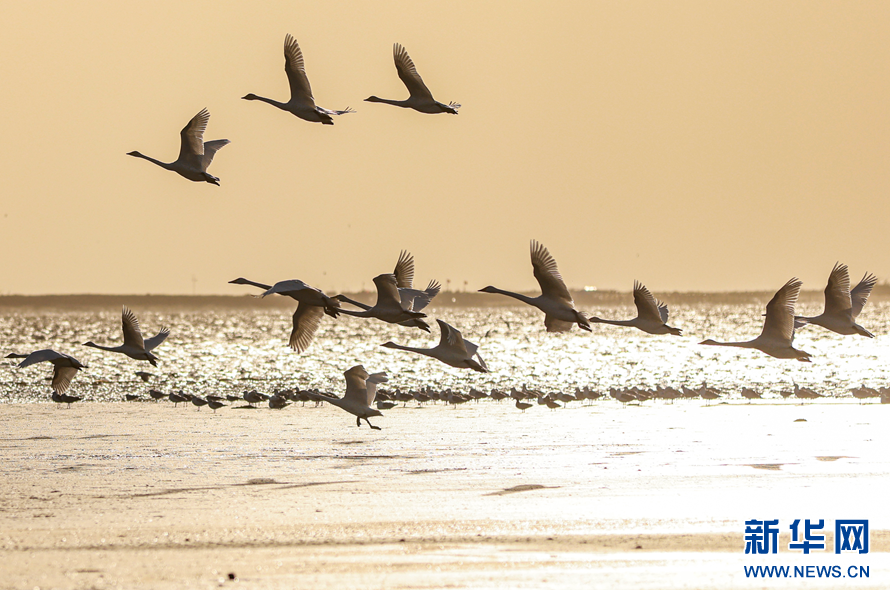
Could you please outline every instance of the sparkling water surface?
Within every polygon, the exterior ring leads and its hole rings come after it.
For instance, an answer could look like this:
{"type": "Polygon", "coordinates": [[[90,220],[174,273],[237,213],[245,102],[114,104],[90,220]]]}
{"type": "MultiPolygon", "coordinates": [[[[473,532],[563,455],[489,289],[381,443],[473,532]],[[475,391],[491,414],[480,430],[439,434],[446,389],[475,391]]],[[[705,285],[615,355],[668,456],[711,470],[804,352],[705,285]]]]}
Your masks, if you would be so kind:
{"type": "MultiPolygon", "coordinates": [[[[68,393],[93,401],[119,401],[125,393],[145,394],[149,388],[203,395],[238,394],[253,389],[268,393],[276,389],[315,388],[342,395],[344,370],[361,363],[369,372],[386,371],[390,377],[389,387],[408,391],[425,387],[458,391],[502,389],[525,386],[545,392],[570,392],[583,385],[607,394],[609,387],[712,386],[734,400],[743,387],[751,387],[772,398],[797,383],[831,397],[849,397],[849,389],[863,385],[878,387],[890,384],[887,363],[890,341],[883,337],[890,323],[890,301],[870,302],[858,320],[878,337],[841,336],[812,325],[798,331],[794,345],[813,354],[813,363],[775,359],[753,350],[702,346],[697,343],[706,338],[722,341],[746,341],[760,334],[764,304],[703,303],[672,308],[670,324],[684,329],[684,336],[652,336],[630,328],[594,324],[592,334],[576,329],[559,335],[545,332],[542,313],[530,307],[443,307],[427,309],[433,334],[376,321],[342,316],[337,321],[326,316],[311,348],[301,356],[288,348],[292,308],[135,308],[145,337],[155,334],[163,326],[169,326],[172,335],[154,351],[161,360],[157,368],[124,356],[82,346],[86,340],[113,347],[122,343],[119,309],[44,310],[37,308],[5,308],[0,315],[0,339],[3,354],[51,348],[71,355],[90,367],[76,376],[68,393]],[[458,328],[466,339],[477,343],[492,372],[487,375],[453,368],[426,357],[380,347],[386,341],[418,347],[434,347],[439,339],[436,316],[458,328]],[[134,373],[142,369],[155,375],[146,385],[134,373]]],[[[0,375],[0,400],[7,402],[48,401],[50,367],[47,363],[18,370],[13,359],[3,359],[0,375]]],[[[635,309],[629,305],[595,309],[599,317],[621,319],[633,317],[635,309]]],[[[800,305],[799,314],[819,314],[820,304],[800,305]]]]}

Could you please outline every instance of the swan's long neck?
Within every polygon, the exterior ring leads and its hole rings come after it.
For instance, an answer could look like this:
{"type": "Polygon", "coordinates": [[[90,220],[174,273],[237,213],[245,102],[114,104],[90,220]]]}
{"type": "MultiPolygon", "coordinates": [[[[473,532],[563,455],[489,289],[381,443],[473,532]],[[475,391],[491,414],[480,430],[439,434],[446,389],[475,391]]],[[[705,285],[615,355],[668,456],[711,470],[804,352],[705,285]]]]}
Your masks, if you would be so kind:
{"type": "Polygon", "coordinates": [[[755,341],[737,342],[718,342],[711,340],[707,340],[701,343],[701,344],[717,346],[733,347],[750,348],[757,348],[755,341]]]}
{"type": "Polygon", "coordinates": [[[797,323],[803,323],[808,324],[821,325],[822,321],[822,316],[820,315],[818,316],[809,317],[801,316],[795,316],[793,320],[797,323]]]}
{"type": "Polygon", "coordinates": [[[173,170],[173,163],[166,163],[145,155],[139,152],[131,152],[127,154],[129,155],[144,159],[157,165],[165,169],[169,170],[173,170]]]}
{"type": "Polygon", "coordinates": [[[268,290],[272,288],[270,285],[260,283],[245,279],[239,279],[237,283],[232,284],[245,284],[253,286],[264,290],[268,290]]]}
{"type": "Polygon", "coordinates": [[[421,348],[417,348],[413,347],[400,345],[392,342],[388,342],[383,345],[384,347],[391,348],[411,352],[420,354],[431,357],[436,358],[434,354],[432,354],[432,349],[421,348]]]}
{"type": "Polygon", "coordinates": [[[406,108],[408,107],[407,101],[403,100],[402,101],[389,99],[385,99],[374,96],[370,96],[369,98],[365,99],[365,101],[372,102],[376,102],[383,103],[395,106],[406,108]]]}
{"type": "Polygon", "coordinates": [[[514,298],[523,302],[530,305],[537,307],[537,303],[536,298],[529,297],[525,295],[503,290],[491,286],[487,292],[499,294],[514,298]]]}
{"type": "Polygon", "coordinates": [[[635,327],[636,324],[634,320],[613,320],[603,319],[596,317],[592,317],[587,320],[591,323],[601,323],[619,326],[635,327]]]}
{"type": "Polygon", "coordinates": [[[370,309],[370,306],[366,304],[358,302],[342,295],[340,295],[336,298],[342,302],[345,302],[360,308],[363,310],[367,310],[370,309]]]}
{"type": "Polygon", "coordinates": [[[287,103],[284,103],[268,98],[252,94],[248,94],[247,96],[243,97],[246,100],[258,100],[266,103],[276,107],[283,110],[289,110],[287,103]]]}
{"type": "Polygon", "coordinates": [[[90,341],[91,342],[84,343],[84,347],[85,346],[96,348],[101,350],[108,351],[116,352],[120,347],[109,347],[98,345],[90,341]]]}
{"type": "Polygon", "coordinates": [[[369,308],[362,311],[358,311],[350,310],[343,308],[338,309],[339,312],[350,316],[364,318],[373,317],[369,312],[369,308]]]}

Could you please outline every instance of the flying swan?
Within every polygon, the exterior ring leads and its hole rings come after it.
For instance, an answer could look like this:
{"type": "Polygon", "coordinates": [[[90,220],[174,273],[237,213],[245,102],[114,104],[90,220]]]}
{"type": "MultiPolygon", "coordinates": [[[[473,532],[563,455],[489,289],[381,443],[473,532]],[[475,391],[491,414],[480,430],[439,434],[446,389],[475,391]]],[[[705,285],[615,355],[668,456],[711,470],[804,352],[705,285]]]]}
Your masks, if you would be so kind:
{"type": "Polygon", "coordinates": [[[422,113],[434,114],[443,113],[458,114],[457,110],[462,106],[458,103],[452,102],[446,105],[435,100],[419,74],[413,62],[404,47],[396,42],[393,47],[393,56],[398,75],[409,91],[409,98],[402,100],[383,99],[372,95],[364,101],[384,103],[405,108],[410,108],[422,113]]]}
{"type": "Polygon", "coordinates": [[[126,154],[145,159],[165,169],[173,171],[190,180],[198,182],[207,182],[219,186],[220,179],[209,174],[207,170],[216,152],[231,141],[226,139],[203,142],[203,135],[210,118],[210,114],[206,108],[196,114],[181,131],[181,148],[179,156],[174,162],[165,163],[135,151],[126,154]]]}
{"type": "Polygon", "coordinates": [[[290,99],[284,103],[250,93],[241,98],[245,100],[258,100],[269,104],[292,114],[301,119],[312,122],[320,122],[325,125],[333,125],[332,116],[356,112],[348,107],[344,110],[330,110],[316,105],[305,69],[302,52],[295,38],[287,33],[284,44],[285,70],[289,83],[291,94],[290,99]]]}

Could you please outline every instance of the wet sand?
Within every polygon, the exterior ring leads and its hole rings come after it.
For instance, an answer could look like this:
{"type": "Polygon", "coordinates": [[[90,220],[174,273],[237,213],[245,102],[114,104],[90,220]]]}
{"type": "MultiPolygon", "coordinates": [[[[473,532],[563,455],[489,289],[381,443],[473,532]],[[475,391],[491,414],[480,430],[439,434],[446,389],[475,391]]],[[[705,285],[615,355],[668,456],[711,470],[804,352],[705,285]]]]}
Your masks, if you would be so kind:
{"type": "Polygon", "coordinates": [[[890,471],[888,406],[855,403],[706,405],[696,402],[623,408],[609,402],[550,411],[538,406],[522,415],[510,405],[489,402],[458,407],[397,408],[372,421],[384,430],[357,429],[350,416],[333,407],[290,407],[280,411],[224,408],[217,413],[164,403],[76,404],[69,410],[46,404],[0,404],[0,445],[3,455],[0,489],[0,588],[541,588],[624,588],[887,587],[890,582],[890,515],[884,497],[890,471]],[[779,518],[785,532],[794,518],[869,518],[872,550],[865,556],[801,555],[787,551],[784,531],[779,555],[757,558],[744,555],[744,519],[779,518]],[[768,581],[744,578],[743,565],[869,565],[869,579],[768,581]]]}

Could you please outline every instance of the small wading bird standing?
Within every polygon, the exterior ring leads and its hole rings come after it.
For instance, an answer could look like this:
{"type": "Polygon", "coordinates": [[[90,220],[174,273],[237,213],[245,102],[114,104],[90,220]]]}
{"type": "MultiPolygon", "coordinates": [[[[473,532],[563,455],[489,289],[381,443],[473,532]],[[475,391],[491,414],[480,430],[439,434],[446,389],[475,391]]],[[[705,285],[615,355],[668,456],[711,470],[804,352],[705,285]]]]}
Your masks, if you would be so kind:
{"type": "Polygon", "coordinates": [[[373,425],[369,422],[368,417],[383,416],[380,411],[371,407],[375,400],[377,384],[388,382],[386,372],[377,373],[369,375],[362,365],[358,365],[347,370],[344,374],[346,381],[346,391],[343,397],[339,398],[310,392],[304,392],[309,398],[318,401],[328,402],[356,416],[356,423],[359,428],[363,418],[371,429],[380,430],[381,428],[373,425]]]}
{"type": "MultiPolygon", "coordinates": [[[[418,312],[427,307],[441,290],[441,286],[436,280],[431,280],[425,291],[413,288],[415,270],[413,257],[409,252],[402,250],[393,273],[395,277],[400,301],[403,308],[418,312]]],[[[407,327],[416,327],[430,333],[430,326],[421,319],[417,318],[398,323],[407,327]]],[[[351,304],[364,310],[370,310],[371,306],[355,301],[343,295],[338,295],[334,298],[340,301],[351,304]]]]}
{"type": "Polygon", "coordinates": [[[295,38],[287,34],[284,41],[285,70],[289,83],[291,94],[290,99],[284,103],[250,93],[241,98],[245,100],[260,100],[292,114],[301,119],[312,122],[320,122],[326,125],[333,125],[332,116],[356,112],[348,107],[341,111],[325,109],[316,105],[305,69],[302,52],[295,38]]]}
{"type": "Polygon", "coordinates": [[[540,286],[542,293],[539,297],[530,297],[517,293],[502,290],[492,286],[484,287],[480,292],[500,294],[514,298],[539,309],[545,313],[545,327],[548,332],[562,332],[570,330],[575,323],[582,329],[591,331],[590,324],[585,314],[575,309],[573,300],[559,272],[555,260],[544,246],[532,239],[531,244],[531,260],[533,267],[534,275],[540,286]]]}
{"type": "Polygon", "coordinates": [[[398,75],[409,91],[409,98],[404,100],[381,99],[376,96],[371,96],[365,100],[369,102],[378,102],[406,108],[410,108],[423,113],[432,114],[445,113],[456,114],[461,105],[452,101],[447,105],[436,101],[418,73],[414,64],[404,47],[396,42],[393,47],[393,56],[398,75]]]}
{"type": "Polygon", "coordinates": [[[465,340],[459,331],[442,320],[436,319],[441,331],[440,343],[435,347],[430,349],[417,348],[399,345],[388,341],[381,346],[421,354],[438,360],[450,366],[458,368],[469,368],[482,373],[490,372],[484,361],[478,354],[478,345],[465,340]],[[471,357],[478,357],[478,362],[471,357]]]}
{"type": "Polygon", "coordinates": [[[72,380],[79,370],[88,367],[73,357],[50,349],[32,352],[28,355],[12,353],[5,358],[20,358],[24,359],[17,367],[24,368],[42,362],[51,362],[54,367],[51,385],[53,391],[52,400],[57,403],[65,403],[69,405],[83,398],[65,395],[70,386],[72,380]]]}
{"type": "Polygon", "coordinates": [[[681,330],[665,325],[669,317],[669,312],[666,304],[656,299],[643,284],[635,280],[633,295],[638,314],[635,318],[628,320],[607,320],[596,317],[589,318],[589,323],[604,323],[612,325],[634,327],[650,334],[662,334],[681,335],[681,330]]]}
{"type": "Polygon", "coordinates": [[[178,158],[174,162],[166,163],[144,155],[137,151],[128,152],[127,155],[145,159],[163,168],[177,173],[187,179],[198,182],[207,182],[219,186],[220,179],[209,174],[207,170],[216,152],[231,141],[226,139],[203,142],[203,135],[211,114],[205,108],[195,115],[181,131],[181,150],[178,158]]]}
{"type": "Polygon", "coordinates": [[[761,335],[751,341],[741,342],[719,342],[709,339],[699,343],[704,345],[727,346],[756,349],[776,358],[789,359],[796,359],[802,362],[810,362],[810,353],[793,348],[792,343],[795,328],[794,309],[802,283],[798,278],[792,278],[773,297],[766,307],[766,317],[761,335]]]}
{"type": "Polygon", "coordinates": [[[848,267],[840,263],[836,263],[831,273],[824,292],[825,302],[825,308],[823,313],[814,317],[795,317],[797,327],[808,324],[817,325],[842,335],[849,335],[858,334],[865,337],[874,338],[873,334],[863,327],[857,324],[855,320],[865,305],[872,290],[877,282],[877,276],[867,273],[855,288],[851,290],[848,267]]]}
{"type": "Polygon", "coordinates": [[[232,284],[251,285],[265,290],[261,297],[273,294],[278,294],[290,297],[299,302],[298,306],[293,315],[293,327],[289,341],[289,346],[300,354],[309,348],[319,327],[323,314],[336,318],[340,312],[338,301],[328,296],[322,291],[299,280],[291,280],[281,281],[272,286],[240,278],[228,282],[232,284]]]}
{"type": "Polygon", "coordinates": [[[156,367],[158,358],[150,352],[162,343],[169,335],[169,328],[163,327],[155,337],[143,340],[138,321],[134,313],[125,306],[122,310],[122,325],[124,344],[116,347],[107,347],[98,345],[92,342],[87,342],[83,345],[110,352],[122,353],[135,360],[146,360],[156,367]]]}

